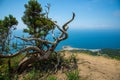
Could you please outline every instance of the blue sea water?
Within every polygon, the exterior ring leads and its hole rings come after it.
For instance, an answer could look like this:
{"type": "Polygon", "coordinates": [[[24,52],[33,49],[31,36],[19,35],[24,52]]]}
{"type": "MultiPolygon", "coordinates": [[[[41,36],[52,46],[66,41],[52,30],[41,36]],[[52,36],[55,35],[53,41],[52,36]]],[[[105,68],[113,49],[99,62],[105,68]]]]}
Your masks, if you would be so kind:
{"type": "MultiPolygon", "coordinates": [[[[62,48],[62,46],[69,46],[77,48],[80,48],[93,49],[109,48],[120,48],[120,31],[118,30],[83,30],[75,29],[72,29],[68,30],[68,32],[69,36],[67,40],[60,42],[61,43],[57,46],[56,50],[61,50],[62,48]]],[[[14,32],[14,34],[20,36],[24,35],[25,34],[21,31],[23,30],[16,30],[18,31],[14,32]]]]}
{"type": "Polygon", "coordinates": [[[61,43],[57,48],[57,49],[61,49],[62,46],[67,45],[77,48],[81,48],[94,49],[109,48],[120,48],[120,34],[119,30],[70,30],[68,31],[69,35],[69,38],[66,40],[62,42],[61,43]]]}

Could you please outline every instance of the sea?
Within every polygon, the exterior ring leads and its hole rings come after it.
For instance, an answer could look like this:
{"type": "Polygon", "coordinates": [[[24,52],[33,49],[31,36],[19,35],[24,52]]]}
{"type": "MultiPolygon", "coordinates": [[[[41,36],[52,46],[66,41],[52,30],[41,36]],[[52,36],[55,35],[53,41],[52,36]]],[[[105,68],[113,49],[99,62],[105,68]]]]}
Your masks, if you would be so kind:
{"type": "MultiPolygon", "coordinates": [[[[60,42],[58,46],[57,45],[56,50],[62,50],[62,47],[65,46],[70,46],[74,48],[78,48],[91,49],[98,49],[109,48],[116,49],[120,49],[120,30],[91,30],[93,29],[89,30],[73,29],[69,29],[68,32],[69,35],[68,39],[65,40],[60,42]]],[[[21,36],[27,36],[28,34],[23,33],[23,31],[21,30],[16,30],[14,33],[14,35],[21,36]]]]}

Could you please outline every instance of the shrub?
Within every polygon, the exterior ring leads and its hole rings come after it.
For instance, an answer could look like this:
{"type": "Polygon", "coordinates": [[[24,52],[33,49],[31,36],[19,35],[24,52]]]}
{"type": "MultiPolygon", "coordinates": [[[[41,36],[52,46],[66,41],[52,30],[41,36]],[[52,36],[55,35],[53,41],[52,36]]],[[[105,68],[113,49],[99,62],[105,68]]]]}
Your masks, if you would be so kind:
{"type": "Polygon", "coordinates": [[[70,71],[66,73],[67,79],[68,80],[80,80],[79,75],[79,71],[77,70],[72,70],[74,71],[70,71]]]}

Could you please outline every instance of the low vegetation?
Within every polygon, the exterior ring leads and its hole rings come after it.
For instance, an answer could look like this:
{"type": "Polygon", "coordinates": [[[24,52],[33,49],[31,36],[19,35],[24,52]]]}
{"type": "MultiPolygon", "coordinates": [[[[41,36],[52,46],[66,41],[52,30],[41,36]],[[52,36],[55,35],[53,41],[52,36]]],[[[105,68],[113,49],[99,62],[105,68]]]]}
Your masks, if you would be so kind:
{"type": "Polygon", "coordinates": [[[68,52],[79,53],[77,52],[82,53],[83,53],[95,56],[103,56],[109,58],[120,60],[120,49],[114,49],[104,48],[106,49],[102,49],[99,51],[93,52],[89,50],[71,50],[68,52]]]}
{"type": "Polygon", "coordinates": [[[120,49],[102,49],[100,53],[101,53],[101,55],[105,56],[119,60],[120,60],[120,49]]]}
{"type": "Polygon", "coordinates": [[[67,80],[80,80],[79,73],[79,71],[77,70],[72,70],[74,71],[70,71],[66,72],[67,80]]]}
{"type": "Polygon", "coordinates": [[[78,80],[77,77],[78,79],[78,74],[80,74],[76,71],[77,67],[77,58],[76,60],[75,55],[72,55],[66,58],[64,57],[64,53],[62,54],[60,54],[60,52],[56,53],[57,54],[53,53],[51,54],[49,59],[47,60],[45,60],[33,63],[34,64],[29,65],[29,69],[28,67],[22,74],[19,74],[13,69],[17,68],[19,62],[23,57],[24,59],[24,55],[20,55],[16,57],[15,57],[10,60],[12,65],[11,66],[10,71],[12,72],[9,72],[8,59],[1,59],[1,61],[3,61],[0,66],[0,79],[5,80],[11,80],[9,79],[14,80],[18,79],[27,80],[40,80],[38,79],[46,80],[44,79],[49,80],[56,80],[58,79],[54,76],[50,76],[55,74],[59,71],[62,71],[65,75],[66,73],[67,79],[67,80],[71,80],[71,77],[75,75],[76,75],[74,80],[78,80]]]}

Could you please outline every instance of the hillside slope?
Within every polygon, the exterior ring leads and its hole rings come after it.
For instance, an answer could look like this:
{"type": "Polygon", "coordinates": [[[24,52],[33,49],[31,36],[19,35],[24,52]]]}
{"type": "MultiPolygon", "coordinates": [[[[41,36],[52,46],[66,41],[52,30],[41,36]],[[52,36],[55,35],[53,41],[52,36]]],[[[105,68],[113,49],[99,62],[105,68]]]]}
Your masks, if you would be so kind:
{"type": "MultiPolygon", "coordinates": [[[[75,53],[65,52],[65,55],[63,56],[68,57],[72,54],[76,54],[75,55],[78,60],[78,69],[80,72],[80,74],[79,74],[82,79],[85,80],[120,80],[120,61],[113,59],[106,58],[102,56],[93,56],[82,53],[75,53]]],[[[65,80],[65,75],[60,72],[59,73],[55,75],[61,80],[65,80]]]]}

